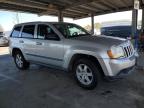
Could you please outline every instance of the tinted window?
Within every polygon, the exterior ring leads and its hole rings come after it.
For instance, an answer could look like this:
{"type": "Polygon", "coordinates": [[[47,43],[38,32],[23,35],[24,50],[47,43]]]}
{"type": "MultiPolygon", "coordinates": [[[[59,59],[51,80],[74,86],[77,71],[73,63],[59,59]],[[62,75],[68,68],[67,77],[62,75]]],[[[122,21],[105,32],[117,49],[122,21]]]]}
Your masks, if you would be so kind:
{"type": "Polygon", "coordinates": [[[41,39],[54,40],[59,40],[59,38],[55,32],[52,30],[54,29],[52,29],[47,25],[38,25],[38,27],[37,38],[41,39]]]}
{"type": "Polygon", "coordinates": [[[21,28],[21,26],[17,27],[15,27],[11,35],[11,37],[19,37],[20,32],[21,28]]]}
{"type": "Polygon", "coordinates": [[[22,37],[27,38],[33,38],[34,37],[34,33],[35,25],[27,25],[25,26],[24,27],[22,33],[22,37]]]}

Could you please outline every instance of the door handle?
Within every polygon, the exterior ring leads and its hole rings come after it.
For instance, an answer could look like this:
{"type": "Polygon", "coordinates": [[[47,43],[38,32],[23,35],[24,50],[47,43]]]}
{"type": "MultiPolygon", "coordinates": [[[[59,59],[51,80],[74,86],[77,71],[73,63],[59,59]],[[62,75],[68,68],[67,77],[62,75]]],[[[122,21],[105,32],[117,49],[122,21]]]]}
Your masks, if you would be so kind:
{"type": "Polygon", "coordinates": [[[40,42],[36,42],[36,45],[42,45],[42,43],[40,42]]]}
{"type": "Polygon", "coordinates": [[[24,43],[24,41],[22,40],[20,40],[19,43],[24,43]]]}

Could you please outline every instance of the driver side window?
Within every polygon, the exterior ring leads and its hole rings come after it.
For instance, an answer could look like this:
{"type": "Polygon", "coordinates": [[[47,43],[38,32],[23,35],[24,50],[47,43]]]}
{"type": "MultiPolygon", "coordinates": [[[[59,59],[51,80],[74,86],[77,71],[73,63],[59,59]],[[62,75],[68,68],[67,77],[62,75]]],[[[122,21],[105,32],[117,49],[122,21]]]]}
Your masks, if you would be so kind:
{"type": "Polygon", "coordinates": [[[53,40],[59,40],[59,38],[57,34],[52,30],[54,29],[51,29],[48,25],[40,24],[39,26],[38,24],[37,34],[37,38],[40,39],[53,40]]]}

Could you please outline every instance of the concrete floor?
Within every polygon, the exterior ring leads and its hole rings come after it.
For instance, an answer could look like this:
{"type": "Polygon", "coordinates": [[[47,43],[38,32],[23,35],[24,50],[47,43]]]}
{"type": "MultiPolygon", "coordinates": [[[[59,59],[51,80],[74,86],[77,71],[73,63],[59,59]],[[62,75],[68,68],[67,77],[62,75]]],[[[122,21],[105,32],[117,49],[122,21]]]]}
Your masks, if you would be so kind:
{"type": "Polygon", "coordinates": [[[8,49],[3,47],[0,47],[0,101],[0,108],[144,108],[144,72],[140,70],[137,70],[130,75],[126,78],[122,80],[114,82],[109,83],[107,82],[101,82],[101,84],[95,89],[91,91],[87,91],[83,89],[78,86],[77,85],[73,79],[69,74],[62,71],[55,70],[40,66],[36,65],[31,65],[30,69],[26,71],[20,71],[16,68],[12,58],[8,53],[8,49]]]}

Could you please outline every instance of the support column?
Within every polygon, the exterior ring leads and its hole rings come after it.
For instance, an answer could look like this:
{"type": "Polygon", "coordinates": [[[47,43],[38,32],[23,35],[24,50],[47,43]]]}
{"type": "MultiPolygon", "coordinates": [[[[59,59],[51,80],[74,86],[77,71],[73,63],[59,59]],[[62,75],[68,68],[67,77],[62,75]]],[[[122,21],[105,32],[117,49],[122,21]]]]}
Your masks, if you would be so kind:
{"type": "Polygon", "coordinates": [[[95,15],[91,14],[91,33],[94,34],[94,16],[95,15]]]}
{"type": "Polygon", "coordinates": [[[135,9],[133,9],[132,14],[132,36],[135,37],[135,34],[137,30],[137,21],[138,11],[135,9]]]}
{"type": "MultiPolygon", "coordinates": [[[[137,9],[133,9],[132,12],[132,37],[135,39],[134,44],[135,49],[139,48],[138,47],[138,39],[137,28],[137,24],[138,14],[138,10],[137,9]]],[[[133,0],[133,1],[134,1],[135,0],[133,0]]]]}
{"type": "Polygon", "coordinates": [[[63,14],[61,10],[58,12],[58,20],[59,22],[63,22],[63,14]]]}
{"type": "Polygon", "coordinates": [[[144,28],[144,7],[142,10],[142,26],[141,24],[142,28],[141,26],[141,32],[143,32],[144,28]]]}

